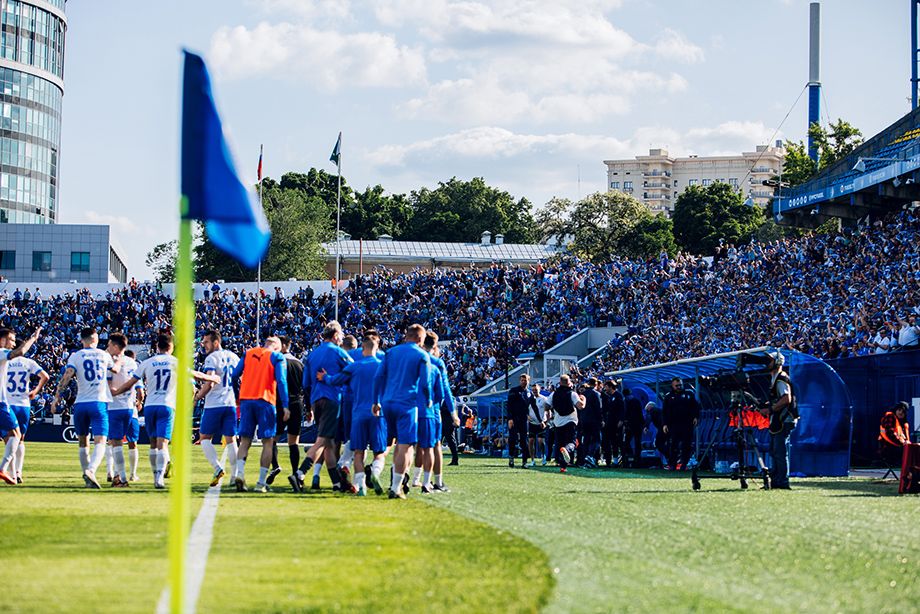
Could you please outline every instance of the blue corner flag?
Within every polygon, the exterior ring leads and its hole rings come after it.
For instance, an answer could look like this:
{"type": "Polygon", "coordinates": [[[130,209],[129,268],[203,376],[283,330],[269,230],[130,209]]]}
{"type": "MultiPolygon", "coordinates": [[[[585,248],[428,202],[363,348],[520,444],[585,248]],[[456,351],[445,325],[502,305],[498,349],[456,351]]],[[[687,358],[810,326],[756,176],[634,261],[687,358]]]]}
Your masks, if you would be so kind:
{"type": "Polygon", "coordinates": [[[255,268],[263,257],[269,244],[270,232],[263,211],[239,178],[222,131],[221,122],[214,103],[208,71],[202,57],[185,50],[184,59],[182,118],[181,190],[188,204],[182,218],[204,221],[208,237],[217,247],[249,268],[255,268]]]}

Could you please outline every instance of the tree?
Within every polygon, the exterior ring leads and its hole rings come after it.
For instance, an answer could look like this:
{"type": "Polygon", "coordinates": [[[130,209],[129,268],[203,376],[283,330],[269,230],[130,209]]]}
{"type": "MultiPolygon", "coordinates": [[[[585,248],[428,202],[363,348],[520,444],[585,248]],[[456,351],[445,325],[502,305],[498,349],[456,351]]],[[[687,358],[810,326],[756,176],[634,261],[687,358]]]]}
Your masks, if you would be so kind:
{"type": "Polygon", "coordinates": [[[482,178],[475,178],[469,181],[460,180],[455,177],[446,182],[442,182],[434,189],[423,188],[410,193],[409,202],[412,209],[412,218],[403,235],[398,238],[406,240],[477,242],[484,231],[504,234],[508,243],[532,243],[535,236],[534,220],[530,212],[530,202],[523,198],[516,200],[507,192],[488,186],[482,178]]]}
{"type": "Polygon", "coordinates": [[[810,126],[808,135],[814,140],[819,152],[819,160],[818,171],[822,170],[831,166],[851,153],[863,142],[861,131],[842,119],[838,118],[837,122],[830,122],[826,129],[815,123],[810,126]]]}
{"type": "Polygon", "coordinates": [[[353,200],[342,210],[341,228],[355,239],[375,240],[383,233],[399,239],[404,235],[412,217],[412,211],[407,197],[403,194],[387,195],[380,184],[372,187],[368,186],[364,191],[355,193],[353,200]]]}
{"type": "MultiPolygon", "coordinates": [[[[332,239],[333,227],[328,215],[328,205],[317,195],[306,197],[301,187],[282,187],[284,183],[263,183],[263,207],[272,232],[270,245],[262,264],[262,279],[316,279],[325,277],[322,241],[332,239]]],[[[201,279],[222,279],[228,281],[253,281],[256,277],[256,271],[244,268],[213,245],[205,235],[200,238],[195,247],[196,261],[196,278],[201,279]]]]}
{"type": "Polygon", "coordinates": [[[173,283],[175,280],[175,273],[177,258],[177,241],[173,240],[156,245],[146,256],[145,261],[146,266],[153,270],[154,274],[156,280],[162,283],[173,283]]]}
{"type": "Polygon", "coordinates": [[[786,152],[783,164],[783,172],[781,176],[774,178],[778,181],[780,180],[792,187],[805,183],[814,176],[817,171],[817,164],[808,155],[807,149],[804,143],[800,141],[796,142],[787,140],[785,144],[786,152]]]}
{"type": "Polygon", "coordinates": [[[568,247],[579,257],[598,262],[604,261],[615,255],[637,258],[646,258],[659,255],[662,250],[674,253],[676,249],[671,231],[671,222],[662,216],[654,216],[645,205],[630,195],[614,191],[604,193],[594,193],[574,204],[568,199],[554,198],[536,213],[537,226],[543,238],[554,236],[560,239],[570,236],[571,241],[568,247]]]}
{"type": "Polygon", "coordinates": [[[761,207],[745,205],[742,195],[731,186],[722,182],[717,182],[706,187],[696,186],[688,187],[677,199],[672,217],[675,238],[680,248],[691,253],[707,255],[712,253],[721,239],[729,243],[738,244],[746,243],[754,231],[764,222],[764,212],[761,207]]]}

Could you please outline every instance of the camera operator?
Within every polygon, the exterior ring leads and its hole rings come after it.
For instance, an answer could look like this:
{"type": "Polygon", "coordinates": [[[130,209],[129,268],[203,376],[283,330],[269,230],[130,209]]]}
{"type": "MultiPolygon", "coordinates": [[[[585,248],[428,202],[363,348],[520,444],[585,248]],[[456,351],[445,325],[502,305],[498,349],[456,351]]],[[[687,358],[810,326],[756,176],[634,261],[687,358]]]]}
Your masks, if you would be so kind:
{"type": "Polygon", "coordinates": [[[614,465],[614,460],[620,458],[623,436],[622,431],[625,412],[625,405],[623,396],[614,380],[609,380],[604,383],[602,397],[603,426],[602,435],[602,451],[608,467],[614,465]]]}
{"type": "Polygon", "coordinates": [[[560,376],[559,385],[552,395],[552,407],[554,412],[555,438],[554,446],[555,446],[557,462],[560,466],[561,472],[565,473],[568,466],[571,462],[577,446],[576,439],[576,431],[578,423],[578,416],[576,411],[585,408],[585,397],[576,393],[572,388],[569,376],[564,374],[560,376]]]}
{"type": "Polygon", "coordinates": [[[526,468],[529,457],[528,434],[528,415],[532,409],[536,410],[535,398],[529,387],[530,376],[526,374],[522,374],[519,379],[520,385],[510,389],[508,393],[507,408],[507,415],[509,434],[509,467],[514,467],[514,460],[517,455],[517,448],[519,444],[522,451],[522,468],[526,468]]]}
{"type": "Polygon", "coordinates": [[[789,460],[791,433],[796,427],[797,413],[794,406],[794,397],[791,380],[783,370],[785,359],[782,353],[776,350],[771,363],[771,378],[770,399],[767,414],[771,419],[771,432],[770,451],[773,466],[770,474],[771,480],[771,489],[790,489],[789,480],[789,460]],[[773,426],[778,422],[781,426],[778,430],[773,426]]]}
{"type": "Polygon", "coordinates": [[[668,457],[677,471],[684,470],[691,454],[693,431],[699,421],[700,405],[693,394],[683,389],[683,381],[675,376],[671,381],[671,391],[664,397],[663,412],[663,431],[670,439],[670,453],[668,457]]]}
{"type": "Polygon", "coordinates": [[[579,465],[592,464],[596,463],[597,453],[600,442],[600,436],[603,424],[602,419],[602,401],[599,389],[599,383],[596,378],[592,377],[587,380],[583,393],[585,400],[585,407],[580,413],[579,420],[580,434],[579,465]]]}
{"type": "Polygon", "coordinates": [[[909,425],[907,421],[907,412],[909,405],[902,400],[883,416],[880,423],[880,433],[878,438],[880,455],[890,467],[900,467],[902,463],[903,446],[910,442],[909,435],[909,425]]]}

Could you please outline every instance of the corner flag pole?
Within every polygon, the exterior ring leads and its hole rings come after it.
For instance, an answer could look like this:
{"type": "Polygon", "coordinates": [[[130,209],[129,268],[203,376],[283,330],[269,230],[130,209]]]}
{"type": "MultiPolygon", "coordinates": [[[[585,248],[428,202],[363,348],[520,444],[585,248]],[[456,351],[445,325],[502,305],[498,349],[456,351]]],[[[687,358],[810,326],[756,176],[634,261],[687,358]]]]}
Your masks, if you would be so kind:
{"type": "MultiPolygon", "coordinates": [[[[260,335],[260,323],[261,301],[261,259],[257,268],[256,326],[256,346],[261,346],[260,335]]],[[[263,149],[263,145],[260,143],[260,155],[258,169],[259,203],[260,209],[264,212],[263,198],[262,193],[263,182],[262,177],[263,149]]]]}
{"type": "Polygon", "coordinates": [[[185,578],[187,543],[189,531],[190,487],[190,471],[189,436],[192,426],[192,385],[188,374],[193,367],[194,313],[192,255],[192,222],[185,217],[189,206],[188,199],[183,196],[180,202],[181,212],[176,273],[173,322],[177,368],[177,403],[175,415],[175,436],[172,441],[173,459],[176,470],[170,485],[169,500],[168,550],[170,565],[170,612],[177,613],[185,611],[185,578]]]}
{"type": "Polygon", "coordinates": [[[341,180],[342,176],[341,167],[341,161],[342,157],[341,152],[341,141],[342,135],[340,131],[338,142],[339,143],[337,161],[337,171],[338,175],[337,188],[337,207],[336,230],[336,260],[335,283],[335,320],[338,320],[339,314],[339,297],[340,275],[340,222],[341,200],[341,180]]]}

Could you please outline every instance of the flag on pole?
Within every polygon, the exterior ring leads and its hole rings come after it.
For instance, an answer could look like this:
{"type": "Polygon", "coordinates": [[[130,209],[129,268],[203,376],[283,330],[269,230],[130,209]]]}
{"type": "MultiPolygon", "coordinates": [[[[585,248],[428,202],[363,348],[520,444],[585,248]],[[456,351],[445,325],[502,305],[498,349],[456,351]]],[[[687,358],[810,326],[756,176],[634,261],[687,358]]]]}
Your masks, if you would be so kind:
{"type": "Polygon", "coordinates": [[[181,187],[183,196],[187,199],[187,210],[183,212],[183,219],[204,221],[208,237],[217,247],[249,268],[257,267],[269,244],[270,232],[264,214],[238,176],[224,136],[212,94],[209,74],[202,57],[185,50],[184,82],[183,86],[181,187]]]}
{"type": "Polygon", "coordinates": [[[339,132],[338,138],[335,145],[329,160],[338,165],[340,163],[341,147],[342,136],[342,132],[339,132]]]}
{"type": "Polygon", "coordinates": [[[263,155],[263,147],[264,146],[260,145],[260,154],[258,163],[257,174],[257,181],[261,183],[262,177],[263,155]]]}

